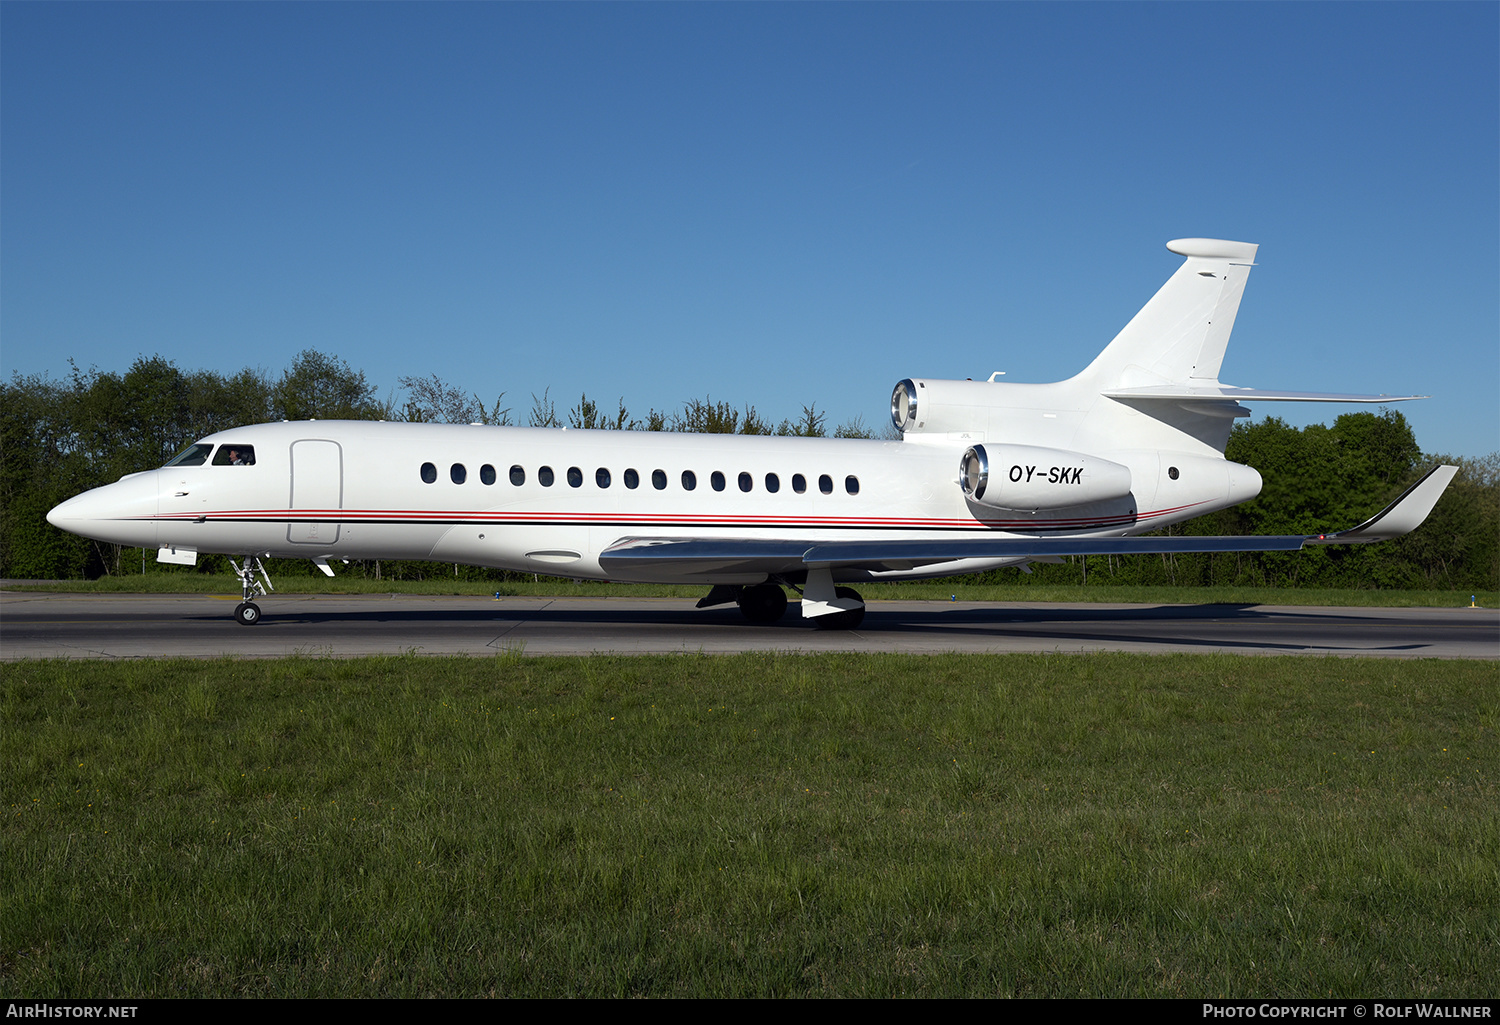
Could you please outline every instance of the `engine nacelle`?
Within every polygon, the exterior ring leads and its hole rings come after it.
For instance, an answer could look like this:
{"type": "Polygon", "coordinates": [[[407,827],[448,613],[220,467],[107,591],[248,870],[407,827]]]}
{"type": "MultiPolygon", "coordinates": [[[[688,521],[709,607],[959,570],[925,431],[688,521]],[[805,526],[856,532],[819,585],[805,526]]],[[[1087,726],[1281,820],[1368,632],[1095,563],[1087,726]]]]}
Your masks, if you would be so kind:
{"type": "Polygon", "coordinates": [[[1020,445],[976,445],[967,449],[961,458],[959,483],[969,500],[988,507],[1014,511],[1051,510],[1119,499],[1130,495],[1133,486],[1129,467],[1102,458],[1064,450],[1020,445]]]}
{"type": "Polygon", "coordinates": [[[1055,408],[1060,395],[1050,394],[1056,385],[1007,384],[993,381],[952,380],[911,378],[898,382],[893,391],[891,403],[892,424],[906,436],[938,436],[999,430],[992,418],[1012,416],[1017,408],[1055,408]]]}

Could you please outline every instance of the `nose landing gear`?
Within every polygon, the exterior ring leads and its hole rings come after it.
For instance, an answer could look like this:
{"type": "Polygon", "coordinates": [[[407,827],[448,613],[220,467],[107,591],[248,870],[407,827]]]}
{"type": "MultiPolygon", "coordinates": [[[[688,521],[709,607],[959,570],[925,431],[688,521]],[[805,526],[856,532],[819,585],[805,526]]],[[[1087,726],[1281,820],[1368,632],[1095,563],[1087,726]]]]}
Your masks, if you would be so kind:
{"type": "Polygon", "coordinates": [[[230,562],[240,580],[242,588],[242,601],[235,609],[234,616],[237,622],[245,626],[255,626],[261,619],[261,609],[252,599],[258,596],[263,596],[274,589],[259,557],[246,556],[243,565],[230,558],[230,562]],[[254,578],[258,571],[264,583],[254,578]]]}

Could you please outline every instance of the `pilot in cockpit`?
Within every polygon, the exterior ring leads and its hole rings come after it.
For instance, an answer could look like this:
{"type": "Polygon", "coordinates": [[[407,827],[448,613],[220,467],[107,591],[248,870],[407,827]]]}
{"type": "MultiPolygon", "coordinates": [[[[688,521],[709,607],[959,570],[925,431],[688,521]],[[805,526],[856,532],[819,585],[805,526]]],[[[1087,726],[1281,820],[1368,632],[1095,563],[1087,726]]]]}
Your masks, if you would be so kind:
{"type": "Polygon", "coordinates": [[[219,453],[215,456],[214,465],[250,466],[255,464],[253,446],[228,445],[222,447],[219,453]]]}

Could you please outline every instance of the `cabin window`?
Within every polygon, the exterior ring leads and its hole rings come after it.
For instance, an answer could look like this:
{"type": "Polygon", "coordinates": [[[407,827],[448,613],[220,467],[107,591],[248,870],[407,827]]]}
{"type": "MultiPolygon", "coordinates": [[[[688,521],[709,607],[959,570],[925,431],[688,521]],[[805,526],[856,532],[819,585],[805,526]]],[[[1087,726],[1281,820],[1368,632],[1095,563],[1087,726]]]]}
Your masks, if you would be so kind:
{"type": "Polygon", "coordinates": [[[640,482],[638,472],[632,468],[628,468],[623,475],[623,479],[625,486],[629,489],[634,489],[638,488],[640,482]]]}
{"type": "Polygon", "coordinates": [[[450,478],[454,484],[460,485],[466,482],[466,469],[463,464],[455,463],[450,468],[450,478]]]}
{"type": "Polygon", "coordinates": [[[213,448],[213,445],[200,443],[189,446],[165,464],[165,466],[198,466],[204,464],[213,448]]]}
{"type": "Polygon", "coordinates": [[[596,485],[601,489],[606,489],[610,487],[611,483],[611,474],[609,470],[601,467],[596,470],[596,485]]]}
{"type": "Polygon", "coordinates": [[[213,459],[212,465],[220,466],[225,465],[247,466],[255,463],[253,446],[245,445],[237,445],[232,443],[220,446],[213,459]]]}
{"type": "Polygon", "coordinates": [[[851,475],[846,477],[845,484],[847,494],[852,496],[859,494],[859,482],[856,476],[851,475]]]}
{"type": "Polygon", "coordinates": [[[538,471],[538,479],[541,485],[545,487],[551,487],[554,482],[554,472],[550,466],[541,466],[538,471]]]}
{"type": "Polygon", "coordinates": [[[583,480],[583,476],[580,468],[574,466],[567,469],[567,481],[569,486],[575,488],[581,487],[583,480]]]}
{"type": "Polygon", "coordinates": [[[696,477],[693,471],[689,470],[684,470],[681,477],[683,489],[689,491],[696,489],[696,477]]]}
{"type": "Polygon", "coordinates": [[[767,473],[765,479],[765,487],[768,492],[775,493],[779,491],[780,484],[778,476],[774,473],[767,473]]]}
{"type": "Polygon", "coordinates": [[[807,485],[805,476],[799,473],[793,475],[792,484],[794,492],[798,494],[802,494],[806,492],[807,485]]]}
{"type": "Polygon", "coordinates": [[[739,489],[743,492],[748,492],[752,490],[753,484],[753,477],[747,472],[740,472],[738,475],[738,483],[739,489]]]}
{"type": "Polygon", "coordinates": [[[490,464],[485,464],[481,467],[480,478],[483,484],[487,486],[492,485],[496,482],[497,476],[496,471],[494,466],[490,464]]]}
{"type": "Polygon", "coordinates": [[[831,478],[827,473],[819,476],[819,487],[821,492],[826,495],[832,494],[833,490],[833,483],[831,478]]]}
{"type": "MultiPolygon", "coordinates": [[[[526,478],[526,473],[523,467],[517,464],[512,466],[509,471],[509,480],[513,486],[520,486],[524,485],[526,478]]],[[[547,470],[547,479],[546,483],[550,485],[550,470],[547,470]]]]}
{"type": "Polygon", "coordinates": [[[722,492],[725,489],[726,481],[724,474],[720,471],[715,470],[711,475],[711,485],[714,491],[722,492]]]}
{"type": "Polygon", "coordinates": [[[434,484],[437,478],[437,473],[435,465],[430,462],[426,462],[421,465],[420,473],[422,481],[427,484],[434,484]]]}
{"type": "Polygon", "coordinates": [[[652,471],[652,485],[657,490],[664,490],[667,485],[667,477],[664,471],[660,469],[657,469],[652,471]]]}

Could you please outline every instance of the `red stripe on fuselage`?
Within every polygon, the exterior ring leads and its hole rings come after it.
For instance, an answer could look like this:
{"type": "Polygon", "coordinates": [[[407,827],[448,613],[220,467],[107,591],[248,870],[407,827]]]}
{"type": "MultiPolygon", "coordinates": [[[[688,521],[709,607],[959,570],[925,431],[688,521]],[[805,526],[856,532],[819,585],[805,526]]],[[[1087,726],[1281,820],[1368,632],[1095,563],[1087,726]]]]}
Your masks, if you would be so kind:
{"type": "Polygon", "coordinates": [[[274,509],[191,512],[134,518],[148,521],[281,522],[323,522],[420,525],[501,524],[544,526],[573,526],[596,525],[670,527],[771,527],[786,529],[999,530],[1075,530],[1140,523],[1189,510],[1205,503],[1193,503],[1134,515],[1017,520],[896,517],[738,516],[715,514],[675,514],[585,513],[398,509],[380,510],[340,509],[274,509]]]}

